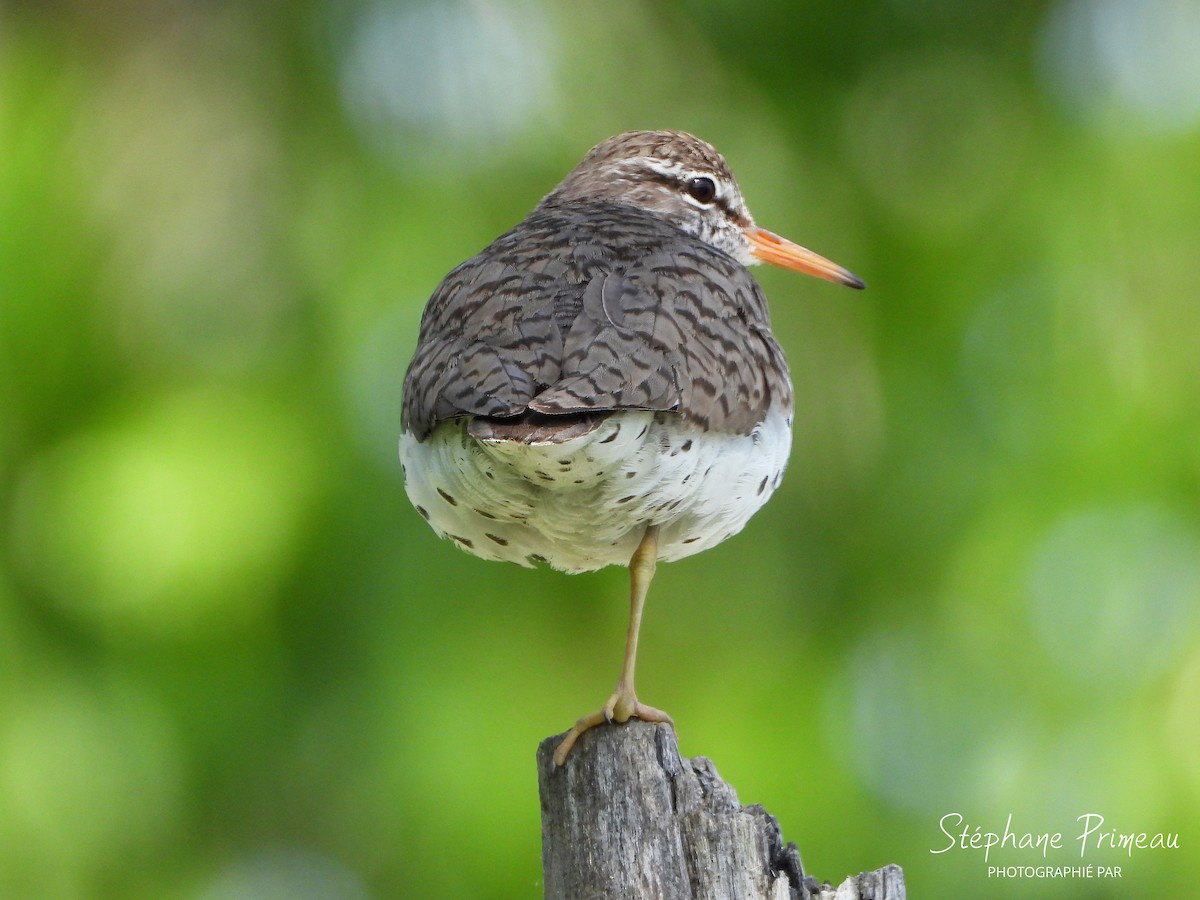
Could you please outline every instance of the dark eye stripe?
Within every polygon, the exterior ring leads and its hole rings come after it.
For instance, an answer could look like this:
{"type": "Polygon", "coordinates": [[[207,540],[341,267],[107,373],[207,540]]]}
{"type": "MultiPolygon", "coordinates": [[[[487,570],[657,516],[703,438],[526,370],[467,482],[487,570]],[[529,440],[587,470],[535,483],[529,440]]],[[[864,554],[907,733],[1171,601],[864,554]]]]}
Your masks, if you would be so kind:
{"type": "MultiPolygon", "coordinates": [[[[647,167],[645,171],[649,179],[684,193],[688,193],[688,183],[692,178],[698,176],[690,175],[682,177],[665,174],[653,168],[647,167]]],[[[729,205],[727,196],[718,194],[710,204],[721,209],[727,216],[740,224],[742,219],[729,205]]],[[[715,184],[717,179],[713,179],[715,184]]]]}

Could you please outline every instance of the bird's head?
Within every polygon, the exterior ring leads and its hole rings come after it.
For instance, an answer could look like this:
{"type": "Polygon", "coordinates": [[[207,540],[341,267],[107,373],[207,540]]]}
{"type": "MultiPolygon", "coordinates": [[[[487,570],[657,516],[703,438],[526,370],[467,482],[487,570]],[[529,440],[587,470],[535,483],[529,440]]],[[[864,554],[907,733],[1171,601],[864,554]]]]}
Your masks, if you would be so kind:
{"type": "Polygon", "coordinates": [[[594,147],[571,173],[543,200],[542,204],[578,201],[602,201],[626,204],[649,212],[747,265],[766,262],[856,288],[866,287],[860,278],[829,260],[756,225],[727,162],[710,144],[688,133],[676,131],[633,131],[613,136],[594,147]]]}

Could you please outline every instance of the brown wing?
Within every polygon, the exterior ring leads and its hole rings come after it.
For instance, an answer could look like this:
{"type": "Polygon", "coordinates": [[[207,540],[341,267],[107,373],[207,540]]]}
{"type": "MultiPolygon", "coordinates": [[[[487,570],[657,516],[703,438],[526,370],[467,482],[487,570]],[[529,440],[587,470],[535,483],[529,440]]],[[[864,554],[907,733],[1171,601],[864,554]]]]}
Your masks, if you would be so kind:
{"type": "Polygon", "coordinates": [[[738,262],[655,217],[630,207],[597,202],[544,206],[477,256],[452,271],[431,297],[423,317],[418,347],[405,381],[403,425],[422,439],[441,421],[465,416],[512,417],[526,413],[561,415],[629,409],[674,410],[698,427],[746,433],[761,421],[772,398],[791,406],[791,394],[783,354],[770,333],[765,299],[753,278],[738,262]]]}

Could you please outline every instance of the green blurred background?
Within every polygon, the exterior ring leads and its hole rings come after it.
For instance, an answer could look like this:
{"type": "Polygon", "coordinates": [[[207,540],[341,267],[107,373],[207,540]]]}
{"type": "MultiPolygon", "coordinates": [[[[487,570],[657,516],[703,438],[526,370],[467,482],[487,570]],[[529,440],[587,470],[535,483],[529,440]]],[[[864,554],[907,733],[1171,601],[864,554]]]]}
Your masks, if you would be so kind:
{"type": "MultiPolygon", "coordinates": [[[[1200,4],[1183,0],[571,3],[531,0],[33,1],[0,3],[0,898],[243,898],[540,897],[535,745],[605,698],[618,671],[626,610],[624,570],[572,577],[479,561],[436,539],[405,500],[396,453],[401,383],[425,300],[445,272],[522,218],[595,141],[627,128],[685,128],[713,141],[729,159],[760,223],[848,265],[871,285],[862,295],[780,271],[761,271],[798,391],[797,437],[785,486],[742,535],[699,557],[659,569],[642,634],[639,690],[676,717],[684,753],[709,755],[745,801],[766,804],[821,878],[901,863],[914,896],[1186,896],[1200,880],[1200,4]],[[938,819],[953,811],[986,830],[1077,833],[1076,817],[1092,811],[1119,831],[1180,833],[1182,849],[1088,855],[1086,862],[1123,865],[1123,880],[989,882],[980,852],[944,852],[938,819]]],[[[990,862],[1038,864],[1041,855],[1008,851],[990,862]]]]}

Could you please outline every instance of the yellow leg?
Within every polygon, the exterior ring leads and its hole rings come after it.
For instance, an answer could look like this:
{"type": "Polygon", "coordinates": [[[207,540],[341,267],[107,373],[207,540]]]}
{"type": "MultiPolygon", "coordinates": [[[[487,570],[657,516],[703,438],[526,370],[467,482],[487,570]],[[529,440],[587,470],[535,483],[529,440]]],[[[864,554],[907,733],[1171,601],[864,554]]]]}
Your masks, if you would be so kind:
{"type": "Polygon", "coordinates": [[[671,717],[661,710],[642,704],[636,696],[634,680],[639,631],[646,596],[656,568],[658,526],[650,525],[647,529],[629,563],[631,587],[630,598],[630,611],[625,654],[621,674],[614,691],[602,709],[579,719],[556,748],[554,755],[554,764],[561,766],[578,738],[582,733],[603,723],[623,723],[634,717],[647,721],[673,724],[671,717]]]}

